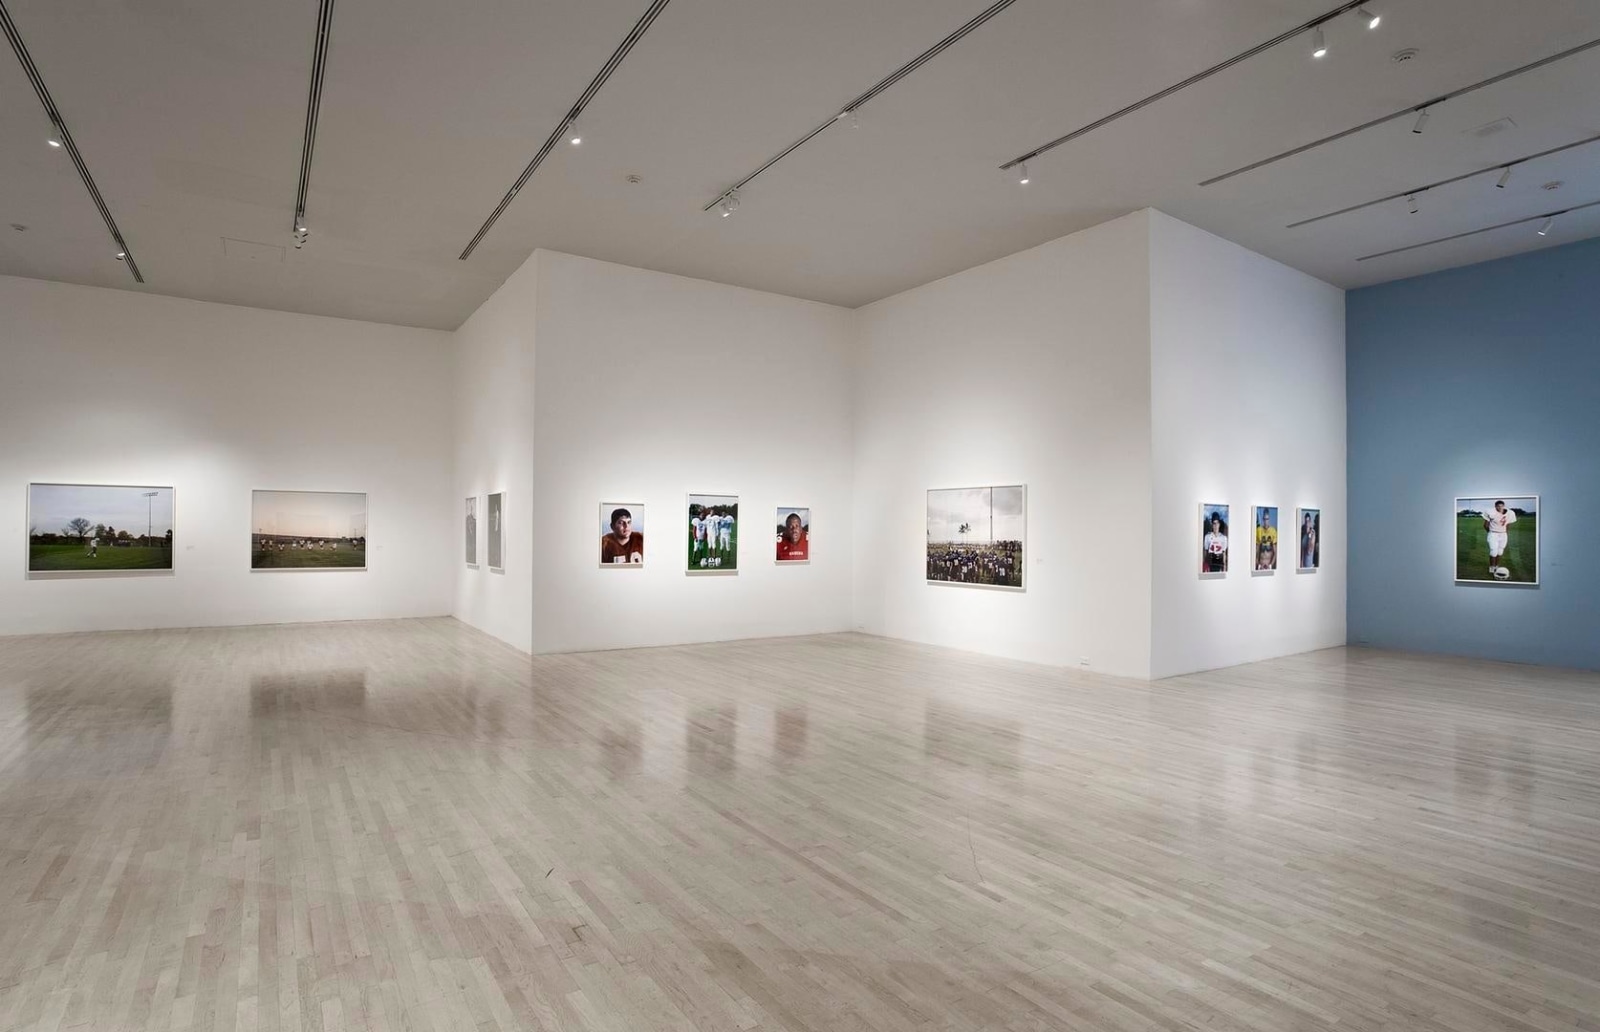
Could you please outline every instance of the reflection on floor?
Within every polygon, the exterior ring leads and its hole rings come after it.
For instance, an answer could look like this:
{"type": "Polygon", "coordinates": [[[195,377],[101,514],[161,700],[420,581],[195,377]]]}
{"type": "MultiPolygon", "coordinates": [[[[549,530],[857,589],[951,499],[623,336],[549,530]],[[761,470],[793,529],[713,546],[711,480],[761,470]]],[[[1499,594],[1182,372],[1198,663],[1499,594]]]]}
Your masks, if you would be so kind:
{"type": "Polygon", "coordinates": [[[1284,1029],[1593,1030],[1600,1007],[1600,675],[1337,649],[1149,685],[850,635],[528,659],[451,620],[0,639],[0,1029],[624,1029],[629,1030],[1284,1029]]]}

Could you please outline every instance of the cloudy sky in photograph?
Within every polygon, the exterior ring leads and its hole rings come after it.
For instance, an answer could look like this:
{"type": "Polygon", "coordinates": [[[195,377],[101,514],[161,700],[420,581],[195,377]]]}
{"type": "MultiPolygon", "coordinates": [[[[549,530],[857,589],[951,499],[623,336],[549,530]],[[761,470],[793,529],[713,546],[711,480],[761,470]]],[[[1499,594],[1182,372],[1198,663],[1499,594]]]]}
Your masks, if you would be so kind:
{"type": "Polygon", "coordinates": [[[358,493],[257,491],[253,495],[252,529],[256,533],[306,537],[360,537],[366,534],[366,495],[358,493]]]}
{"type": "Polygon", "coordinates": [[[62,533],[72,519],[82,517],[92,524],[101,524],[127,531],[135,537],[145,534],[147,529],[156,536],[164,536],[173,524],[174,493],[172,488],[121,486],[93,486],[36,484],[30,486],[29,514],[31,526],[39,533],[62,533]],[[148,499],[143,494],[155,491],[155,497],[148,499]]]}
{"type": "Polygon", "coordinates": [[[1536,501],[1534,497],[1526,496],[1495,496],[1491,497],[1457,499],[1457,510],[1469,510],[1482,513],[1493,510],[1495,500],[1504,501],[1508,509],[1520,510],[1526,513],[1536,514],[1536,501]]]}
{"type": "Polygon", "coordinates": [[[947,542],[986,543],[998,540],[1022,540],[1025,532],[1025,506],[1024,489],[1020,486],[933,490],[928,492],[927,532],[931,542],[947,542]],[[971,524],[969,533],[962,535],[958,530],[963,523],[971,524]]]}

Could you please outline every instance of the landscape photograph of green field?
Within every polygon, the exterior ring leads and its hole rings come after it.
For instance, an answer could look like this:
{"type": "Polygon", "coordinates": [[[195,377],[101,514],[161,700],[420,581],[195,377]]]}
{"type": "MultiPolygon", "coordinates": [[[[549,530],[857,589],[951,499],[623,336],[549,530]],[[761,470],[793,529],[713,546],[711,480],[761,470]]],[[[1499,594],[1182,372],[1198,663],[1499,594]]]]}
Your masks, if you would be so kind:
{"type": "Polygon", "coordinates": [[[1505,496],[1456,498],[1455,502],[1456,546],[1456,582],[1506,585],[1535,585],[1539,583],[1538,496],[1505,496]],[[1491,539],[1499,549],[1502,536],[1504,548],[1498,557],[1491,558],[1491,539]]]}
{"type": "Polygon", "coordinates": [[[50,574],[110,574],[173,570],[174,522],[174,488],[166,487],[30,483],[28,509],[28,572],[50,574]]]}
{"type": "Polygon", "coordinates": [[[367,499],[365,493],[345,492],[256,490],[252,497],[251,569],[256,570],[302,570],[333,569],[362,570],[366,568],[367,499]]]}

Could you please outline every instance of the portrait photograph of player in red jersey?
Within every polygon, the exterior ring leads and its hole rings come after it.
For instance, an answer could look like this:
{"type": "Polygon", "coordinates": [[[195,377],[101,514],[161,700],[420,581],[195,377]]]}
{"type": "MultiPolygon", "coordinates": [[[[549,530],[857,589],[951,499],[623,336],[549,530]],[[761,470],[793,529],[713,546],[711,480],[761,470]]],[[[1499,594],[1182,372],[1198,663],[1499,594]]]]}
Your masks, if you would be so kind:
{"type": "Polygon", "coordinates": [[[929,490],[927,496],[926,578],[928,582],[1024,590],[1024,550],[1026,518],[1026,487],[1021,485],[929,490]]]}
{"type": "Polygon", "coordinates": [[[799,564],[809,562],[810,508],[778,507],[776,514],[776,562],[780,564],[799,564]]]}
{"type": "Polygon", "coordinates": [[[1219,577],[1227,574],[1229,558],[1229,506],[1224,503],[1202,503],[1200,507],[1200,534],[1201,551],[1200,576],[1205,577],[1219,577]]]}
{"type": "Polygon", "coordinates": [[[599,506],[600,536],[600,566],[607,568],[641,568],[644,562],[644,507],[642,503],[601,502],[599,506]]]}
{"type": "Polygon", "coordinates": [[[1486,495],[1471,497],[1457,497],[1454,501],[1455,582],[1463,583],[1533,586],[1539,583],[1539,540],[1538,531],[1539,497],[1535,495],[1486,495]]]}

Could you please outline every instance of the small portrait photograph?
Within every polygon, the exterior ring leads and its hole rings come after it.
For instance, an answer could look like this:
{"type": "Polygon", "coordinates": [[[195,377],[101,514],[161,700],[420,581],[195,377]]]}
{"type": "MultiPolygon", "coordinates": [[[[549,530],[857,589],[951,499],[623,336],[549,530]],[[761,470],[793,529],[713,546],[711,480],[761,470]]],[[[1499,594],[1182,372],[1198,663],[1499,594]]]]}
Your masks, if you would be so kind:
{"type": "Polygon", "coordinates": [[[1276,571],[1278,564],[1279,531],[1278,516],[1278,508],[1274,506],[1254,506],[1254,571],[1262,573],[1271,573],[1276,571]]]}
{"type": "Polygon", "coordinates": [[[776,563],[804,563],[809,561],[810,508],[792,507],[779,507],[776,512],[776,563]]]}
{"type": "Polygon", "coordinates": [[[1202,503],[1200,507],[1201,533],[1201,561],[1200,572],[1202,576],[1219,576],[1227,573],[1229,558],[1229,505],[1222,503],[1202,503]]]}
{"type": "Polygon", "coordinates": [[[600,566],[607,568],[638,568],[643,566],[645,553],[644,522],[644,507],[642,503],[601,502],[599,508],[600,538],[600,566]]]}
{"type": "Polygon", "coordinates": [[[28,573],[111,573],[141,571],[169,571],[173,570],[174,491],[172,487],[30,484],[28,502],[28,573]]]}
{"type": "Polygon", "coordinates": [[[465,499],[465,561],[468,566],[474,567],[478,566],[477,529],[478,497],[474,496],[465,499]]]}
{"type": "Polygon", "coordinates": [[[354,492],[256,490],[252,496],[251,569],[256,570],[310,570],[343,569],[362,570],[366,568],[367,494],[354,492]]]}
{"type": "Polygon", "coordinates": [[[1296,569],[1303,571],[1320,569],[1320,509],[1300,508],[1296,514],[1297,560],[1296,569]]]}
{"type": "Polygon", "coordinates": [[[1539,584],[1538,555],[1538,496],[1493,495],[1477,497],[1459,497],[1455,499],[1455,582],[1512,585],[1535,585],[1539,584]]]}
{"type": "Polygon", "coordinates": [[[947,489],[934,489],[927,491],[925,572],[927,582],[1019,590],[1024,590],[1026,519],[1026,487],[1022,485],[947,489]]]}
{"type": "Polygon", "coordinates": [[[719,573],[736,572],[738,549],[738,496],[691,494],[688,498],[687,507],[689,543],[687,569],[689,573],[719,573]]]}
{"type": "Polygon", "coordinates": [[[496,572],[504,572],[504,492],[487,495],[487,563],[490,570],[496,572]]]}

